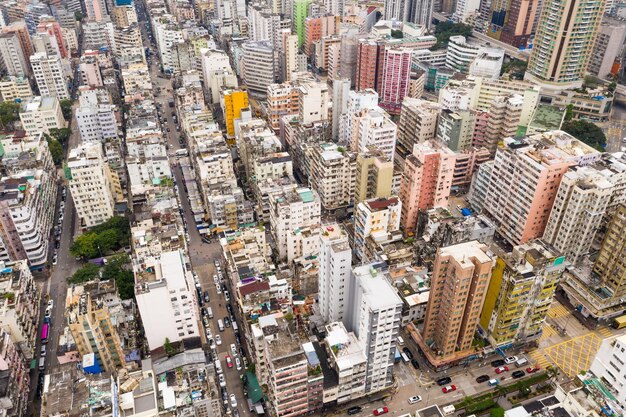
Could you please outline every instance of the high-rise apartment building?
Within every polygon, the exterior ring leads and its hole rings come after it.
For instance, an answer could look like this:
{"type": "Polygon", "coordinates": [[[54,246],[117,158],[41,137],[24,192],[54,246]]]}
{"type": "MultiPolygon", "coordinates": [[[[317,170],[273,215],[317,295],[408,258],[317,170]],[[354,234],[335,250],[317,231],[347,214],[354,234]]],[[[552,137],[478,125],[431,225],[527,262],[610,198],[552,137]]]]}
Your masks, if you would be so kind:
{"type": "Polygon", "coordinates": [[[367,365],[365,385],[366,392],[376,392],[390,387],[393,382],[393,355],[396,345],[396,339],[400,329],[402,302],[396,291],[388,280],[381,264],[370,264],[357,267],[352,270],[352,279],[350,291],[350,328],[358,338],[361,348],[365,351],[367,358],[367,365]]]}
{"type": "Polygon", "coordinates": [[[222,89],[220,97],[221,97],[221,106],[224,116],[224,120],[226,127],[226,132],[230,141],[234,146],[235,130],[235,121],[241,117],[242,110],[248,109],[249,104],[248,101],[248,93],[242,90],[222,89]]]}
{"type": "Polygon", "coordinates": [[[38,24],[37,29],[37,35],[44,34],[54,38],[56,47],[61,58],[68,58],[69,54],[60,24],[55,20],[48,20],[46,21],[42,21],[38,24]]]}
{"type": "Polygon", "coordinates": [[[565,268],[565,257],[541,240],[536,240],[514,247],[511,252],[499,251],[491,277],[480,319],[480,326],[493,346],[500,346],[515,343],[526,343],[538,338],[541,334],[543,324],[547,317],[560,278],[565,268]]]}
{"type": "Polygon", "coordinates": [[[271,229],[278,251],[279,259],[291,262],[297,258],[304,256],[312,256],[318,253],[321,216],[321,207],[319,197],[315,191],[303,187],[294,190],[289,189],[270,195],[270,215],[271,229]]]}
{"type": "Polygon", "coordinates": [[[108,18],[108,11],[107,4],[106,0],[88,0],[84,2],[86,11],[87,13],[87,17],[91,20],[93,20],[98,22],[104,20],[108,18]]]}
{"type": "Polygon", "coordinates": [[[304,52],[309,58],[313,53],[313,44],[326,36],[338,35],[340,28],[340,15],[327,15],[325,16],[306,17],[304,24],[304,52]]]}
{"type": "Polygon", "coordinates": [[[472,144],[474,133],[476,112],[469,110],[462,110],[452,111],[445,108],[439,115],[437,127],[437,132],[436,136],[439,142],[444,144],[454,151],[463,151],[469,148],[472,144]]]}
{"type": "Polygon", "coordinates": [[[412,152],[414,145],[422,143],[429,140],[435,139],[437,130],[437,122],[439,114],[441,111],[441,106],[435,103],[420,99],[407,97],[403,100],[398,127],[398,143],[404,152],[412,152]]]}
{"type": "Polygon", "coordinates": [[[354,230],[354,240],[355,254],[358,260],[362,262],[366,262],[365,253],[366,239],[371,236],[375,239],[378,235],[385,236],[391,232],[399,230],[400,226],[401,210],[402,202],[396,197],[381,198],[366,200],[358,204],[356,208],[354,230]]]}
{"type": "Polygon", "coordinates": [[[281,84],[272,84],[267,87],[266,107],[267,111],[267,117],[269,120],[270,125],[275,132],[278,132],[280,128],[280,120],[283,116],[290,115],[296,115],[299,111],[299,95],[296,86],[291,83],[286,82],[281,84]]]}
{"type": "Polygon", "coordinates": [[[425,142],[414,146],[413,153],[406,158],[401,181],[399,197],[402,202],[401,224],[406,231],[416,229],[418,215],[421,210],[439,207],[447,207],[454,171],[456,154],[448,148],[437,145],[433,142],[425,142]]]}
{"type": "Polygon", "coordinates": [[[428,343],[433,356],[437,362],[443,362],[457,358],[470,350],[479,321],[480,315],[491,276],[493,263],[492,258],[487,254],[488,248],[477,241],[471,241],[451,246],[439,248],[436,255],[431,281],[430,294],[428,302],[422,335],[423,340],[428,343]]]}
{"type": "Polygon", "coordinates": [[[515,136],[521,121],[521,116],[524,109],[524,98],[518,94],[514,94],[509,96],[499,96],[495,97],[489,110],[484,112],[476,112],[472,143],[474,146],[487,148],[492,155],[495,154],[498,144],[503,138],[515,136]]]}
{"type": "Polygon", "coordinates": [[[353,202],[356,176],[356,154],[347,151],[333,143],[321,143],[313,148],[310,158],[310,169],[311,175],[310,179],[311,187],[316,190],[320,197],[321,203],[324,210],[334,210],[347,207],[353,202]]]}
{"type": "Polygon", "coordinates": [[[67,83],[67,78],[64,72],[60,56],[56,55],[49,55],[43,52],[39,52],[34,54],[30,57],[30,61],[40,94],[43,96],[49,96],[58,98],[59,100],[70,99],[67,83]]]}
{"type": "Polygon", "coordinates": [[[304,80],[298,83],[298,113],[300,122],[306,124],[327,120],[329,117],[329,102],[328,87],[326,83],[310,80],[304,80]]]}
{"type": "Polygon", "coordinates": [[[369,148],[364,152],[358,153],[356,161],[355,203],[370,199],[390,197],[391,193],[393,179],[394,161],[383,152],[374,146],[369,148]]]}
{"type": "Polygon", "coordinates": [[[76,122],[83,142],[100,142],[118,137],[117,120],[115,116],[115,107],[111,102],[107,93],[103,90],[94,90],[82,90],[79,99],[80,104],[75,113],[76,122]]]}
{"type": "Polygon", "coordinates": [[[34,96],[28,78],[17,77],[13,76],[9,76],[4,78],[0,79],[0,97],[5,101],[16,101],[17,98],[20,101],[24,101],[34,96]]]}
{"type": "Polygon", "coordinates": [[[14,33],[2,33],[0,36],[0,56],[7,70],[8,75],[20,77],[27,77],[30,73],[30,68],[27,59],[24,55],[19,40],[18,35],[14,33]]]}
{"type": "Polygon", "coordinates": [[[412,48],[404,48],[386,47],[383,56],[380,81],[380,85],[377,90],[380,96],[380,106],[392,114],[399,114],[403,100],[409,94],[411,67],[412,48]]]}
{"type": "Polygon", "coordinates": [[[198,309],[191,271],[186,269],[182,250],[162,252],[159,259],[152,258],[151,264],[136,265],[134,269],[135,277],[135,296],[149,349],[154,350],[164,345],[167,338],[172,343],[181,341],[185,339],[196,339],[199,343],[200,333],[198,324],[199,320],[198,309]]]}
{"type": "Polygon", "coordinates": [[[322,317],[326,323],[341,321],[345,322],[349,314],[348,310],[350,290],[352,251],[348,239],[348,235],[338,223],[323,225],[320,237],[319,268],[319,309],[322,317]]]}
{"type": "Polygon", "coordinates": [[[594,44],[604,11],[604,0],[585,0],[581,1],[569,0],[544,0],[542,6],[532,50],[524,79],[542,84],[557,90],[580,86],[592,54],[594,44]]]}
{"type": "Polygon", "coordinates": [[[388,114],[381,107],[369,107],[361,110],[352,116],[352,130],[351,149],[355,152],[364,153],[371,147],[375,147],[386,155],[389,160],[393,161],[394,159],[397,134],[397,126],[392,121],[388,114]]]}
{"type": "Polygon", "coordinates": [[[361,110],[367,108],[376,107],[378,103],[378,94],[372,89],[364,89],[366,90],[356,91],[352,90],[348,94],[346,105],[346,111],[341,116],[341,120],[339,132],[339,143],[348,144],[352,141],[353,130],[352,126],[353,116],[361,110]]]}
{"type": "Polygon", "coordinates": [[[357,63],[355,79],[355,90],[359,91],[367,89],[378,91],[379,79],[382,78],[382,66],[385,49],[384,45],[373,39],[366,38],[359,40],[357,52],[357,63]]]}
{"type": "Polygon", "coordinates": [[[589,72],[601,78],[606,79],[615,72],[614,65],[622,50],[626,37],[626,24],[623,20],[604,15],[593,47],[592,55],[589,62],[588,69],[589,72]]]}
{"type": "Polygon", "coordinates": [[[299,48],[303,46],[305,39],[305,21],[308,15],[309,9],[309,5],[311,4],[311,0],[295,0],[293,3],[293,15],[292,19],[293,25],[293,31],[297,34],[298,38],[298,46],[299,48]]]}
{"type": "Polygon", "coordinates": [[[125,367],[126,363],[119,336],[111,318],[105,300],[99,297],[94,297],[81,286],[73,287],[68,289],[66,313],[68,324],[78,351],[81,357],[93,352],[99,365],[107,372],[115,373],[125,367]]]}
{"type": "Polygon", "coordinates": [[[542,238],[566,256],[568,261],[572,263],[577,263],[581,256],[588,253],[592,244],[614,190],[614,186],[609,179],[591,167],[572,167],[563,176],[542,238]]]}
{"type": "Polygon", "coordinates": [[[590,164],[600,159],[600,154],[595,150],[562,131],[554,131],[521,139],[505,138],[502,147],[497,150],[489,182],[489,186],[483,207],[498,224],[500,234],[513,244],[519,244],[543,236],[562,177],[570,166],[590,164]]]}
{"type": "Polygon", "coordinates": [[[622,261],[626,255],[626,241],[624,237],[626,233],[626,205],[623,204],[617,207],[609,225],[596,260],[593,267],[593,272],[598,276],[605,286],[610,291],[612,299],[618,299],[623,298],[626,293],[626,267],[622,261]]]}
{"type": "MultiPolygon", "coordinates": [[[[18,18],[13,20],[9,25],[2,28],[2,33],[15,34],[19,37],[18,38],[24,59],[27,60],[34,52],[30,36],[26,22],[22,21],[22,18],[18,18]]],[[[72,13],[72,19],[74,16],[72,13]]]]}
{"type": "Polygon", "coordinates": [[[257,42],[245,42],[242,46],[243,51],[242,66],[242,77],[251,95],[265,97],[267,93],[267,88],[278,81],[279,69],[276,52],[270,41],[261,41],[257,42]]]}
{"type": "Polygon", "coordinates": [[[54,128],[57,129],[66,127],[66,123],[58,99],[53,97],[46,97],[34,96],[22,102],[19,116],[24,130],[30,135],[34,135],[41,132],[48,133],[54,128]]]}
{"type": "Polygon", "coordinates": [[[81,226],[89,228],[104,222],[113,216],[114,204],[111,183],[111,173],[102,151],[102,146],[99,142],[82,145],[71,150],[68,155],[67,170],[66,174],[70,190],[81,226]]]}
{"type": "Polygon", "coordinates": [[[501,41],[516,47],[526,47],[532,34],[534,23],[540,11],[541,0],[494,0],[491,4],[491,9],[488,35],[501,41]]]}

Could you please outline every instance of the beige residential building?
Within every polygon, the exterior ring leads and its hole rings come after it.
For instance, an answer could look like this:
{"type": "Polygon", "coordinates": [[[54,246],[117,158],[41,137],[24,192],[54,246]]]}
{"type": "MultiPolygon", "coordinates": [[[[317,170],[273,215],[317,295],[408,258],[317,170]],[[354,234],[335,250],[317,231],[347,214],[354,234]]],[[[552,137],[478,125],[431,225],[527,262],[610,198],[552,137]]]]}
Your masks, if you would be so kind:
{"type": "Polygon", "coordinates": [[[400,118],[398,125],[398,144],[407,152],[411,152],[414,145],[436,138],[438,116],[441,111],[441,107],[439,104],[416,98],[405,98],[402,103],[400,118]]]}
{"type": "Polygon", "coordinates": [[[311,150],[309,155],[311,170],[311,175],[310,180],[311,186],[319,194],[322,206],[326,210],[334,210],[347,207],[353,202],[354,198],[356,171],[356,154],[349,152],[333,143],[323,143],[316,146],[311,150]]]}
{"type": "Polygon", "coordinates": [[[488,111],[484,112],[477,112],[475,119],[475,124],[472,142],[474,146],[487,148],[492,155],[495,154],[498,144],[503,138],[515,136],[520,122],[521,116],[524,106],[524,98],[516,93],[510,96],[499,96],[494,99],[492,104],[488,111]]]}
{"type": "Polygon", "coordinates": [[[356,163],[355,204],[368,199],[389,197],[392,192],[393,173],[394,165],[393,160],[373,145],[364,152],[358,153],[356,163]]]}
{"type": "Polygon", "coordinates": [[[81,286],[74,286],[67,289],[66,308],[66,314],[70,331],[81,356],[94,353],[98,363],[104,370],[115,374],[119,370],[124,368],[126,364],[119,336],[111,318],[105,300],[99,297],[92,298],[92,295],[81,286]]]}
{"type": "Polygon", "coordinates": [[[572,167],[565,174],[562,179],[542,238],[564,254],[569,262],[577,263],[581,256],[588,253],[599,228],[609,202],[614,191],[614,186],[609,179],[592,167],[572,167]]]}
{"type": "Polygon", "coordinates": [[[22,102],[19,115],[24,130],[30,135],[34,135],[41,132],[48,133],[54,128],[58,129],[66,127],[67,124],[64,118],[58,98],[52,97],[45,97],[35,96],[22,102]]]}
{"type": "Polygon", "coordinates": [[[269,120],[271,126],[274,131],[278,132],[280,128],[280,120],[283,116],[290,115],[297,115],[299,110],[299,95],[297,89],[290,83],[283,83],[281,84],[273,84],[268,87],[265,107],[266,111],[266,115],[269,120]]]}
{"type": "Polygon", "coordinates": [[[370,146],[374,146],[386,155],[389,160],[394,160],[397,132],[397,126],[391,119],[385,110],[377,106],[363,109],[359,111],[352,116],[352,125],[353,129],[351,141],[351,150],[355,152],[365,152],[370,146]]]}
{"type": "Polygon", "coordinates": [[[430,294],[422,334],[423,341],[429,345],[427,359],[432,363],[452,362],[470,354],[490,279],[493,260],[488,254],[488,247],[474,240],[464,243],[441,248],[437,251],[431,281],[430,294]]]}
{"type": "Polygon", "coordinates": [[[594,262],[593,271],[598,276],[610,293],[611,298],[615,300],[623,298],[626,293],[626,267],[623,260],[626,256],[626,239],[623,238],[626,234],[626,205],[623,204],[618,206],[609,225],[595,263],[594,262]]]}
{"type": "Polygon", "coordinates": [[[366,239],[371,236],[375,239],[382,237],[386,238],[389,233],[399,230],[400,226],[401,212],[402,202],[396,197],[380,198],[367,200],[359,203],[356,208],[354,228],[354,243],[355,253],[357,257],[361,262],[365,262],[366,243],[366,239]]]}
{"type": "Polygon", "coordinates": [[[32,97],[33,93],[28,79],[26,78],[12,76],[8,76],[0,80],[0,95],[3,101],[13,101],[17,100],[24,101],[32,97]]]}
{"type": "Polygon", "coordinates": [[[102,146],[99,142],[92,144],[84,144],[71,150],[68,156],[66,176],[80,223],[81,227],[89,228],[104,222],[114,215],[114,201],[111,184],[111,173],[102,151],[102,146]]]}

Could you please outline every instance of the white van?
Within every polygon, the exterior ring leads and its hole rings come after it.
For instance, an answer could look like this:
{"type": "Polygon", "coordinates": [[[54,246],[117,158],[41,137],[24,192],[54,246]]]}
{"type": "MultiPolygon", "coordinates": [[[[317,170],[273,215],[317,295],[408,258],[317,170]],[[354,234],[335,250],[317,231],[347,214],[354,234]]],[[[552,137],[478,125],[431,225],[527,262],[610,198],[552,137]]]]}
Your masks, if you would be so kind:
{"type": "Polygon", "coordinates": [[[231,324],[234,332],[238,332],[238,326],[236,322],[237,321],[232,321],[231,324]]]}
{"type": "Polygon", "coordinates": [[[220,374],[223,372],[222,369],[221,364],[219,360],[220,359],[216,359],[214,363],[215,367],[217,373],[220,374]]]}
{"type": "Polygon", "coordinates": [[[213,317],[212,307],[211,309],[211,307],[207,307],[207,314],[210,319],[214,318],[213,317]]]}
{"type": "Polygon", "coordinates": [[[218,324],[219,331],[223,332],[224,330],[224,325],[222,320],[220,319],[219,318],[217,322],[218,324]]]}
{"type": "Polygon", "coordinates": [[[454,414],[455,410],[455,409],[454,405],[447,405],[449,406],[444,406],[442,409],[443,414],[445,415],[449,415],[454,414]]]}
{"type": "Polygon", "coordinates": [[[405,345],[404,344],[404,341],[402,337],[400,336],[398,336],[396,340],[397,340],[397,344],[401,346],[405,345]]]}
{"type": "Polygon", "coordinates": [[[521,368],[519,367],[523,367],[527,365],[528,365],[528,360],[525,358],[519,358],[515,363],[516,367],[521,368]]]}
{"type": "Polygon", "coordinates": [[[44,370],[45,368],[45,357],[41,357],[39,360],[39,370],[44,370]]]}

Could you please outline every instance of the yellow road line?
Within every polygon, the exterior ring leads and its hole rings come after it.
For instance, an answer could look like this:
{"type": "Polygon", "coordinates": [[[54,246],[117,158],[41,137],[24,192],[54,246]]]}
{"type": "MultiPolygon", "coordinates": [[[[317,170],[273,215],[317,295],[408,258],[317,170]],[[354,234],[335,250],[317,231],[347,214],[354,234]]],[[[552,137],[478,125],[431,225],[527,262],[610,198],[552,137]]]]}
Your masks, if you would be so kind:
{"type": "Polygon", "coordinates": [[[594,333],[591,332],[586,334],[544,349],[545,354],[568,376],[573,377],[583,370],[588,370],[595,355],[601,343],[602,339],[594,333]]]}

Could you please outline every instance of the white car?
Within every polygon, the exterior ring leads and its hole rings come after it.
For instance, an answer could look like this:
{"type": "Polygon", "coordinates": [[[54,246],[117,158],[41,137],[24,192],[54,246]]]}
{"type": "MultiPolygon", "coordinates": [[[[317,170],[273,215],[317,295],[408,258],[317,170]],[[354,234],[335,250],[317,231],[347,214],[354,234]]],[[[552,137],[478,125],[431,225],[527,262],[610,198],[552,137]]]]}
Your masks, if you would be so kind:
{"type": "Polygon", "coordinates": [[[233,357],[236,357],[237,355],[237,348],[235,344],[231,344],[230,347],[232,354],[233,357]]]}
{"type": "Polygon", "coordinates": [[[422,397],[418,395],[409,398],[408,401],[409,404],[414,404],[419,402],[422,401],[422,397]]]}
{"type": "Polygon", "coordinates": [[[231,405],[233,408],[237,407],[237,401],[235,395],[236,394],[230,394],[230,401],[231,405]]]}
{"type": "Polygon", "coordinates": [[[241,362],[239,357],[236,357],[235,360],[236,368],[238,371],[242,369],[241,362]]]}
{"type": "Polygon", "coordinates": [[[221,345],[222,343],[222,342],[221,338],[219,334],[218,333],[215,337],[215,341],[217,345],[221,345]]]}
{"type": "Polygon", "coordinates": [[[511,364],[515,363],[518,359],[518,357],[516,356],[512,356],[505,359],[505,361],[506,364],[511,364]]]}
{"type": "Polygon", "coordinates": [[[53,307],[54,302],[53,300],[49,300],[47,304],[48,308],[52,309],[53,307]]]}
{"type": "Polygon", "coordinates": [[[221,286],[222,285],[217,284],[216,287],[217,294],[221,294],[222,293],[221,286]]]}
{"type": "Polygon", "coordinates": [[[217,275],[213,275],[213,280],[215,284],[219,283],[219,279],[217,275]]]}
{"type": "Polygon", "coordinates": [[[219,380],[219,383],[221,387],[225,387],[226,386],[226,382],[223,374],[219,374],[218,376],[219,380]]]}

